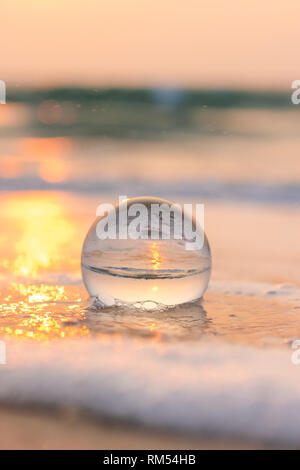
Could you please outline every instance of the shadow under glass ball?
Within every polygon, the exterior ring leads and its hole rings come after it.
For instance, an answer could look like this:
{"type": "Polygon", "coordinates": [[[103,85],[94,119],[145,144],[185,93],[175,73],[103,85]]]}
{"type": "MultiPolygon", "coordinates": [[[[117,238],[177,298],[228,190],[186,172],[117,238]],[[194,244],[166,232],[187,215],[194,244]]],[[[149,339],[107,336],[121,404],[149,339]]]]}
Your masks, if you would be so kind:
{"type": "Polygon", "coordinates": [[[99,222],[104,222],[104,217],[108,217],[110,211],[97,218],[91,227],[85,239],[82,251],[82,274],[84,283],[90,295],[99,299],[102,304],[108,306],[130,304],[148,309],[156,308],[162,305],[177,305],[201,298],[208,285],[211,268],[211,258],[209,245],[207,239],[194,219],[190,216],[190,222],[193,229],[204,237],[202,249],[190,250],[186,248],[188,241],[182,224],[182,231],[180,239],[175,236],[178,222],[175,212],[170,211],[170,217],[165,219],[160,215],[154,230],[153,225],[153,215],[151,215],[151,207],[156,204],[171,208],[173,203],[164,199],[154,198],[133,198],[122,202],[113,209],[116,222],[116,238],[99,239],[99,222]],[[129,237],[125,239],[120,239],[120,232],[124,233],[124,225],[119,224],[119,215],[125,206],[126,221],[128,232],[136,220],[132,209],[141,204],[148,209],[148,216],[138,228],[141,237],[136,239],[129,237]]]}

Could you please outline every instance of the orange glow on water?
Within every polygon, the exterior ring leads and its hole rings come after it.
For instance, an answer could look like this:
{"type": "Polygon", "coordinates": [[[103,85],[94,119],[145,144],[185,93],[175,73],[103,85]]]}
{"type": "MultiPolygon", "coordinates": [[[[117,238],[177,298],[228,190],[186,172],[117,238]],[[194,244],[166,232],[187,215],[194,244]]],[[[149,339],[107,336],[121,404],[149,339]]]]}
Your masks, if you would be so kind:
{"type": "Polygon", "coordinates": [[[72,145],[70,140],[64,137],[59,138],[24,138],[20,139],[18,147],[19,153],[18,159],[20,163],[25,162],[27,166],[31,169],[31,172],[36,173],[45,181],[52,183],[60,182],[66,180],[70,173],[70,166],[68,157],[72,149],[72,145]]]}
{"type": "MultiPolygon", "coordinates": [[[[80,207],[81,199],[60,192],[16,192],[0,194],[0,217],[6,230],[0,231],[0,336],[12,336],[21,340],[25,339],[48,343],[54,340],[82,337],[88,338],[92,337],[102,342],[113,341],[116,347],[120,347],[121,337],[118,330],[130,331],[137,330],[141,336],[145,336],[156,342],[161,338],[161,324],[147,320],[138,323],[130,317],[125,317],[123,322],[112,322],[108,312],[106,318],[96,319],[94,324],[87,312],[87,294],[80,282],[80,253],[86,229],[90,223],[90,216],[85,214],[86,203],[80,207]]],[[[157,242],[150,245],[151,266],[158,268],[162,260],[157,242]]],[[[153,292],[158,293],[158,286],[150,284],[153,292]]]]}
{"type": "Polygon", "coordinates": [[[159,253],[159,248],[157,243],[153,242],[151,246],[151,260],[152,268],[155,270],[159,269],[160,266],[162,262],[162,258],[160,252],[159,253]]]}
{"type": "Polygon", "coordinates": [[[60,182],[65,180],[69,174],[68,169],[68,163],[61,159],[49,159],[40,163],[38,172],[40,176],[43,180],[51,183],[55,183],[60,182]]]}
{"type": "Polygon", "coordinates": [[[61,273],[79,278],[79,260],[84,228],[79,216],[74,211],[74,199],[65,194],[54,192],[17,192],[0,194],[0,217],[5,230],[0,232],[0,281],[5,281],[0,283],[0,335],[17,337],[20,339],[27,338],[45,342],[68,337],[90,336],[90,329],[80,322],[85,314],[82,300],[83,288],[81,287],[47,282],[53,275],[55,279],[61,273]]]}
{"type": "Polygon", "coordinates": [[[57,137],[55,138],[22,138],[19,142],[19,150],[21,155],[27,159],[43,160],[45,157],[60,158],[65,156],[71,151],[72,147],[71,141],[67,138],[63,137],[57,137]]]}
{"type": "Polygon", "coordinates": [[[86,325],[77,325],[77,322],[83,317],[84,313],[81,307],[81,298],[73,299],[74,295],[69,289],[67,292],[65,286],[43,284],[39,285],[34,284],[28,285],[21,283],[13,283],[9,289],[11,293],[5,297],[0,305],[1,317],[0,334],[22,338],[27,338],[34,339],[38,341],[49,342],[50,340],[68,337],[89,336],[89,331],[86,325]],[[62,313],[58,313],[57,306],[61,305],[59,310],[62,310],[62,304],[68,304],[62,313]]]}
{"type": "Polygon", "coordinates": [[[0,176],[4,178],[15,178],[21,175],[23,171],[23,167],[22,163],[19,159],[18,156],[10,155],[6,155],[1,157],[1,163],[0,176]]]}
{"type": "Polygon", "coordinates": [[[30,285],[26,286],[23,284],[12,284],[18,292],[25,297],[26,301],[30,304],[30,303],[41,302],[53,301],[64,300],[68,300],[64,292],[64,286],[52,286],[43,284],[39,285],[30,285]]]}
{"type": "Polygon", "coordinates": [[[0,237],[1,245],[3,252],[0,251],[2,260],[0,267],[16,275],[27,276],[36,276],[39,272],[47,270],[52,271],[59,271],[62,267],[64,271],[74,270],[79,261],[70,259],[67,248],[68,244],[76,248],[76,231],[79,224],[70,217],[66,216],[63,201],[56,193],[21,193],[19,194],[9,194],[1,196],[1,215],[5,218],[6,230],[0,237]]]}
{"type": "Polygon", "coordinates": [[[26,125],[30,120],[31,116],[30,111],[24,104],[18,103],[7,103],[4,105],[0,105],[0,127],[10,127],[26,125]]]}

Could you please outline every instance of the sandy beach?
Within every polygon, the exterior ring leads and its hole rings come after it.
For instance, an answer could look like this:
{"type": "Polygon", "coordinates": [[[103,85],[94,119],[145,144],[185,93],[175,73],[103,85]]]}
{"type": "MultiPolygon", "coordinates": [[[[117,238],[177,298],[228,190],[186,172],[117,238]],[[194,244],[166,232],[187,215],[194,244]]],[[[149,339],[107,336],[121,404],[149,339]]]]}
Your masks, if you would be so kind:
{"type": "Polygon", "coordinates": [[[211,450],[218,449],[222,450],[233,449],[246,450],[265,448],[258,443],[240,442],[236,440],[225,440],[196,438],[173,434],[149,431],[128,426],[121,426],[109,423],[91,422],[91,420],[72,415],[72,411],[55,416],[22,410],[13,411],[7,410],[1,410],[0,415],[0,449],[13,450],[17,449],[32,450],[38,449],[43,450],[74,450],[78,449],[89,450],[116,450],[120,449],[135,450],[139,449],[144,450],[186,449],[211,450]]]}

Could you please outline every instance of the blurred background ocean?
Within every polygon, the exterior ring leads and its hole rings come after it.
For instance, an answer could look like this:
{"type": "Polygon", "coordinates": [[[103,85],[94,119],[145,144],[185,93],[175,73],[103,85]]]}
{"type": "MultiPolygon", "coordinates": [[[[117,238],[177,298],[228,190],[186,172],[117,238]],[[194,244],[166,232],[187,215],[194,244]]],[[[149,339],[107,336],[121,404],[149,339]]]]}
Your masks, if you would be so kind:
{"type": "Polygon", "coordinates": [[[0,186],[2,190],[35,190],[50,189],[92,193],[108,193],[117,198],[119,194],[134,195],[153,194],[164,197],[171,195],[178,198],[209,199],[252,200],[258,202],[281,202],[296,204],[300,202],[300,165],[298,155],[300,144],[300,110],[291,101],[291,93],[270,91],[202,90],[161,87],[149,89],[145,88],[63,88],[32,90],[8,89],[7,104],[0,107],[1,162],[0,171],[0,186]]]}

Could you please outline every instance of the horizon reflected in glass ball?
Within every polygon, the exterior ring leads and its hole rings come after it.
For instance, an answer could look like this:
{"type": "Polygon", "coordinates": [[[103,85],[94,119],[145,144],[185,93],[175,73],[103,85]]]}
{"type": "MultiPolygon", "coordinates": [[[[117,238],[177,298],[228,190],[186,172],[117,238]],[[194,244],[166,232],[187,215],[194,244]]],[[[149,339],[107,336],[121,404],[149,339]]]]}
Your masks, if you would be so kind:
{"type": "Polygon", "coordinates": [[[148,197],[124,199],[119,205],[109,207],[98,216],[88,232],[83,245],[81,261],[83,281],[90,295],[100,300],[102,304],[108,306],[112,305],[129,304],[148,309],[181,304],[201,298],[208,285],[211,268],[211,258],[209,244],[201,226],[195,218],[182,211],[181,207],[165,199],[148,197]],[[195,249],[195,240],[202,240],[200,248],[195,249]],[[190,226],[190,233],[185,229],[190,226]]]}

